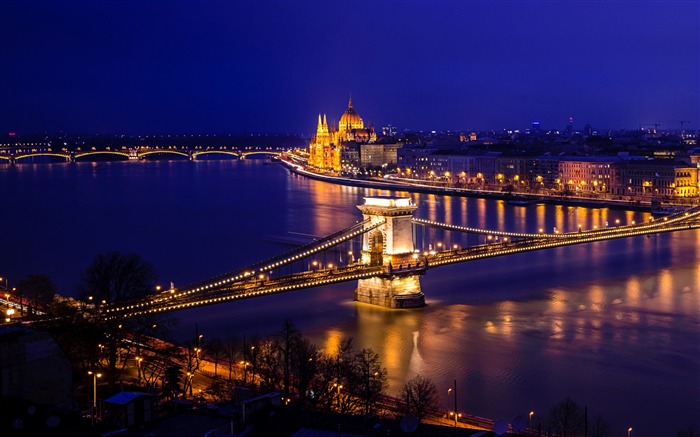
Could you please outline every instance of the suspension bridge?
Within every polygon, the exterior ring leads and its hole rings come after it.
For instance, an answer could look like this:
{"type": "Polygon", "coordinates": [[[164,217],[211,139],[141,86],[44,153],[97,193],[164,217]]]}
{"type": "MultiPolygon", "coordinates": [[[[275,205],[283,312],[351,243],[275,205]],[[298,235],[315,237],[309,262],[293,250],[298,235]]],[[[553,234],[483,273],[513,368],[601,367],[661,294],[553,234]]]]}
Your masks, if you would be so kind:
{"type": "Polygon", "coordinates": [[[354,298],[358,301],[390,308],[411,308],[423,306],[425,302],[419,279],[427,270],[446,265],[553,248],[623,238],[689,230],[700,228],[700,207],[695,207],[663,218],[640,223],[564,233],[530,233],[474,228],[416,218],[412,214],[417,208],[409,198],[385,196],[365,197],[365,204],[358,206],[364,218],[351,226],[275,257],[181,288],[173,288],[157,294],[131,301],[115,303],[105,303],[98,308],[104,318],[124,318],[168,312],[344,282],[357,281],[354,298]],[[426,233],[435,230],[451,232],[450,244],[432,243],[422,247],[419,241],[426,233]]]}

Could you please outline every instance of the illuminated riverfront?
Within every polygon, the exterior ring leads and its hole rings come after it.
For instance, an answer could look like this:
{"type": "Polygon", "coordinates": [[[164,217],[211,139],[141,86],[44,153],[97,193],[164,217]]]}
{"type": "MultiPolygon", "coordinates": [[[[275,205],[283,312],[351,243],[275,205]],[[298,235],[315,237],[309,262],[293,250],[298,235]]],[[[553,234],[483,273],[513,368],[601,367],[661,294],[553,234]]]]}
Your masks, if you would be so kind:
{"type": "Polygon", "coordinates": [[[312,434],[413,437],[508,435],[587,437],[697,437],[700,423],[700,86],[699,1],[432,2],[205,1],[194,2],[0,2],[0,42],[7,65],[0,72],[0,206],[0,434],[16,436],[197,435],[291,436],[312,434]]]}
{"type": "MultiPolygon", "coordinates": [[[[544,411],[567,394],[588,405],[589,411],[602,411],[609,422],[634,420],[637,429],[655,429],[657,424],[649,410],[659,408],[639,399],[661,398],[668,407],[658,414],[685,424],[698,401],[692,386],[677,381],[692,381],[700,370],[695,362],[698,312],[698,230],[662,234],[610,240],[482,259],[430,269],[420,280],[427,306],[417,310],[391,310],[352,301],[357,280],[233,302],[181,310],[173,314],[181,321],[175,335],[188,339],[197,324],[206,337],[226,333],[261,333],[273,331],[288,316],[320,346],[332,350],[340,335],[352,335],[359,346],[376,349],[387,367],[391,394],[417,372],[425,373],[442,386],[450,387],[458,377],[459,408],[486,417],[511,416],[522,411],[544,411]]],[[[362,220],[356,206],[364,203],[364,197],[391,194],[408,197],[418,207],[413,220],[491,231],[494,251],[496,230],[558,242],[552,230],[577,234],[579,224],[585,233],[619,220],[622,230],[649,223],[649,213],[619,210],[548,205],[512,206],[503,201],[424,194],[395,193],[329,184],[291,175],[283,167],[246,159],[242,161],[158,162],[23,166],[1,173],[4,183],[19,183],[30,193],[39,186],[50,186],[39,203],[64,232],[57,234],[49,227],[32,227],[32,244],[44,247],[38,253],[17,241],[16,257],[6,263],[21,275],[29,258],[55,278],[61,292],[70,289],[81,269],[102,246],[135,251],[152,260],[166,285],[172,280],[178,290],[191,283],[288,252],[289,248],[274,241],[280,235],[329,235],[362,220]],[[89,200],[88,192],[120,181],[109,200],[89,200]],[[193,217],[184,211],[197,211],[211,225],[182,232],[193,217]],[[93,220],[73,222],[71,211],[97,209],[93,220]],[[263,179],[271,182],[259,193],[237,188],[263,179]],[[134,229],[118,225],[126,217],[139,217],[139,236],[134,235],[134,229]],[[131,197],[137,186],[144,197],[158,200],[145,207],[131,197]],[[99,242],[72,237],[79,234],[100,235],[99,242]],[[54,204],[73,204],[70,210],[52,209],[54,204]],[[274,202],[253,203],[261,196],[274,202]],[[108,235],[99,231],[106,226],[113,230],[108,235]],[[177,250],[162,251],[175,242],[177,250]],[[65,189],[77,185],[78,192],[65,189]]],[[[317,264],[345,267],[351,261],[347,246],[333,256],[316,251],[317,264]]],[[[451,248],[461,231],[439,240],[437,230],[426,233],[424,242],[451,248]]],[[[7,223],[21,235],[29,224],[8,216],[7,223]]],[[[19,194],[4,197],[9,205],[19,205],[19,194]]],[[[482,244],[489,241],[487,233],[469,241],[482,244]]],[[[433,229],[418,225],[417,243],[423,243],[422,229],[433,229]]],[[[356,261],[362,249],[356,245],[352,251],[356,261]]],[[[283,272],[272,267],[272,277],[283,272]]]]}
{"type": "Polygon", "coordinates": [[[162,295],[100,307],[101,313],[108,318],[121,318],[190,308],[349,281],[359,281],[354,300],[392,308],[420,307],[425,304],[418,277],[431,267],[517,254],[537,250],[623,238],[655,235],[661,233],[693,230],[700,228],[700,207],[692,208],[659,220],[600,229],[548,234],[541,232],[529,233],[479,229],[421,219],[412,219],[412,214],[417,208],[408,197],[367,197],[360,207],[365,220],[308,245],[257,264],[248,265],[237,272],[198,282],[194,285],[164,291],[162,295]],[[445,245],[440,241],[430,241],[426,247],[416,247],[414,225],[474,234],[475,245],[461,244],[462,238],[450,235],[445,245]],[[353,258],[347,258],[347,266],[342,266],[342,257],[337,250],[339,246],[352,248],[351,239],[358,236],[363,238],[361,257],[355,262],[353,258]],[[272,271],[292,267],[297,262],[302,269],[272,275],[272,271]],[[331,262],[317,263],[320,257],[331,262]],[[328,256],[323,251],[332,251],[328,256]]]}

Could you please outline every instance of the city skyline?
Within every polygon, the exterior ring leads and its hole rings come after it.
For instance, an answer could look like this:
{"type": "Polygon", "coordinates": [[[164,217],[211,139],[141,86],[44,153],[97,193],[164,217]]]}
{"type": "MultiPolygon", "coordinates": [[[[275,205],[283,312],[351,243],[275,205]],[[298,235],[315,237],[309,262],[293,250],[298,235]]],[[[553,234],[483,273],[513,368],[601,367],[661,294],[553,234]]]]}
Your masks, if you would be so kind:
{"type": "Polygon", "coordinates": [[[528,129],[533,121],[539,121],[543,129],[564,129],[571,116],[577,129],[588,123],[596,129],[633,129],[658,123],[662,129],[679,129],[681,119],[690,122],[684,127],[696,130],[700,119],[700,41],[696,24],[700,3],[689,1],[437,2],[302,2],[298,1],[260,2],[8,2],[0,6],[0,45],[12,65],[0,72],[5,103],[0,113],[0,134],[57,131],[101,133],[162,133],[287,132],[311,134],[317,113],[327,113],[330,121],[340,116],[350,95],[366,123],[415,130],[475,130],[528,129]]]}

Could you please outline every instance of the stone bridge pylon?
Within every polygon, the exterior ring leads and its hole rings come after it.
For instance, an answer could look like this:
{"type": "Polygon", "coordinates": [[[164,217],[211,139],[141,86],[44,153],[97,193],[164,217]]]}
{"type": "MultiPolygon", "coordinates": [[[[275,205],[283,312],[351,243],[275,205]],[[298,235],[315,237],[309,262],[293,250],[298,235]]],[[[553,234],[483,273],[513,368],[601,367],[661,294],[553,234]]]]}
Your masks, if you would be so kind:
{"type": "Polygon", "coordinates": [[[412,308],[425,306],[424,294],[421,290],[420,279],[427,266],[425,261],[414,252],[412,215],[417,208],[408,197],[376,196],[365,198],[365,203],[358,206],[363,215],[363,219],[370,221],[366,224],[367,228],[382,224],[364,234],[360,263],[370,266],[383,266],[383,271],[376,276],[366,279],[359,279],[355,294],[356,301],[392,308],[412,308]]]}

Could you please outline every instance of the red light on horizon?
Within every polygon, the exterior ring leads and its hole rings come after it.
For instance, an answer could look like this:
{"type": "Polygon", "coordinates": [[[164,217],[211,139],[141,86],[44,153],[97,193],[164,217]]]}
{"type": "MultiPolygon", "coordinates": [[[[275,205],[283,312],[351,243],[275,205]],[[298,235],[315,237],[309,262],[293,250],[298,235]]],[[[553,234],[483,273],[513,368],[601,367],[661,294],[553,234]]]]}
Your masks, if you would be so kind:
{"type": "Polygon", "coordinates": [[[13,137],[17,134],[14,132],[9,132],[9,136],[12,137],[13,137]]]}

